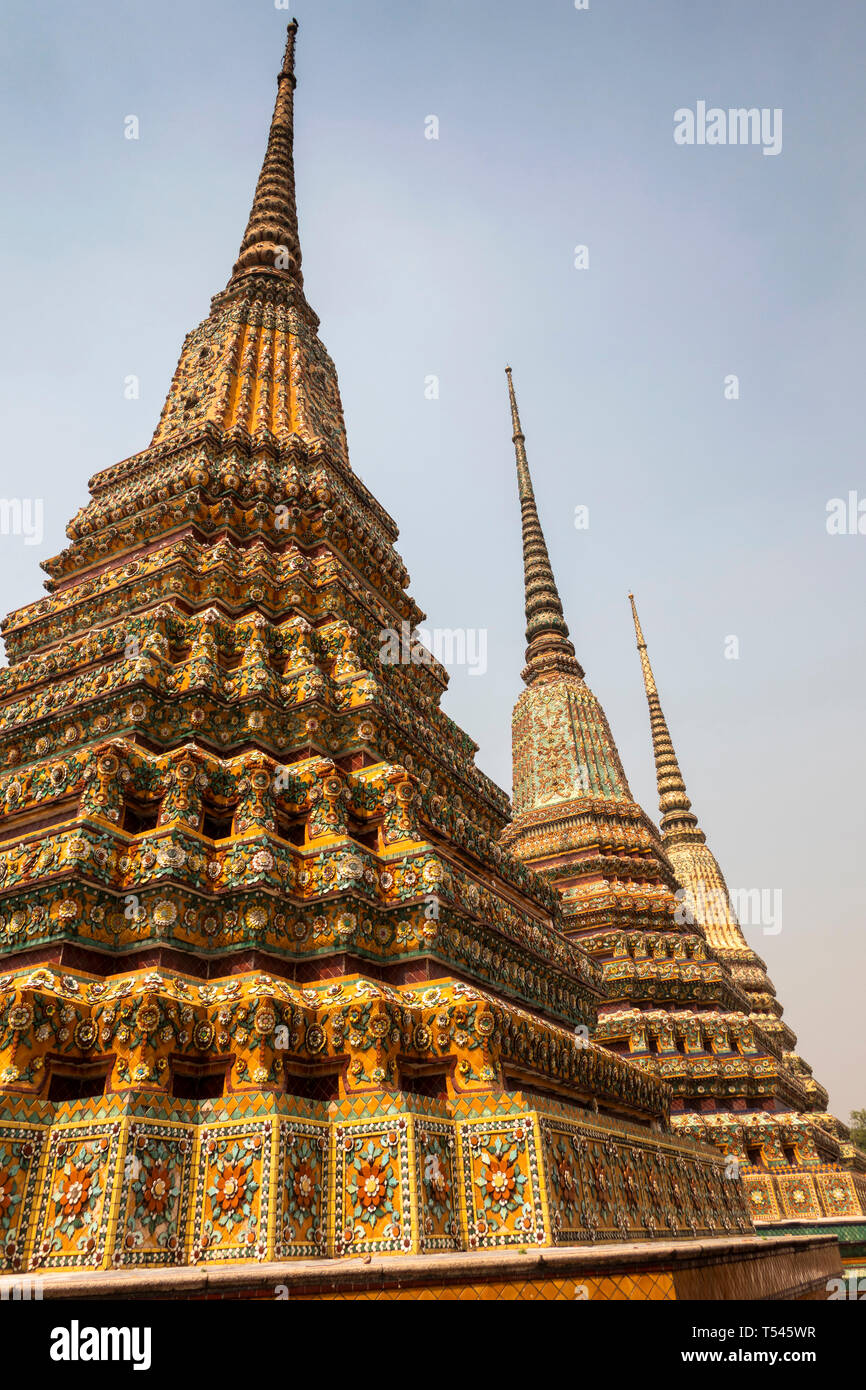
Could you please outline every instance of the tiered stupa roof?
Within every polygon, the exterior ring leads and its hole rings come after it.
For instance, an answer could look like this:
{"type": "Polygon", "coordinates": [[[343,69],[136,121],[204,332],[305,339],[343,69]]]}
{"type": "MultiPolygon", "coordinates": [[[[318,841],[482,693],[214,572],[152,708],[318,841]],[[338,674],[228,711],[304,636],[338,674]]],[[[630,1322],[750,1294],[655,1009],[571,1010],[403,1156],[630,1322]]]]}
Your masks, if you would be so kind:
{"type": "Polygon", "coordinates": [[[662,813],[662,836],[632,797],[604,711],[587,685],[568,633],[536,507],[510,368],[508,380],[522,520],[527,629],[526,689],[516,702],[513,718],[514,817],[501,842],[554,885],[561,896],[564,928],[601,967],[610,1002],[601,1004],[595,1038],[672,1085],[674,1127],[718,1144],[755,1176],[750,1190],[759,1216],[801,1213],[833,1216],[859,1212],[866,1192],[866,1165],[856,1158],[844,1126],[826,1114],[827,1095],[792,1049],[797,1041],[784,1023],[763,963],[747,946],[733,911],[724,879],[693,814],[663,715],[643,639],[635,617],[650,710],[662,813]],[[790,1199],[759,1174],[776,1170],[788,1180],[790,1199]],[[706,911],[691,910],[698,884],[718,891],[706,898],[706,911]]]}
{"type": "Polygon", "coordinates": [[[763,1033],[776,1038],[787,1067],[807,1092],[808,1107],[787,1117],[793,1127],[804,1122],[838,1139],[841,1153],[865,1172],[866,1166],[851,1144],[848,1128],[827,1110],[828,1091],[814,1079],[810,1065],[796,1052],[797,1037],[782,1019],[783,1010],[765,963],[747,943],[723,873],[707,842],[691,804],[663,710],[633,594],[629,596],[649,713],[661,814],[662,843],[677,874],[686,911],[702,926],[711,945],[727,964],[733,977],[749,996],[750,1016],[763,1033]]]}

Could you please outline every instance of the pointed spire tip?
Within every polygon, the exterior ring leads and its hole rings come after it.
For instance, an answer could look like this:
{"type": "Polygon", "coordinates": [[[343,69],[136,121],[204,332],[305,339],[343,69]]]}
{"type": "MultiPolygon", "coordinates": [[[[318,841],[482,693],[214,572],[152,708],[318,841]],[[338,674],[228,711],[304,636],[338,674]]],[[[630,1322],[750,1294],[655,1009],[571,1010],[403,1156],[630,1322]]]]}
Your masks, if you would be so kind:
{"type": "Polygon", "coordinates": [[[630,595],[636,637],[649,712],[652,742],[656,768],[660,810],[662,811],[661,827],[664,845],[684,839],[702,843],[704,838],[686,792],[686,788],[660,702],[657,688],[633,595],[630,595]]]}
{"type": "Polygon", "coordinates": [[[299,22],[294,18],[287,27],[287,36],[282,66],[277,78],[277,92],[265,154],[243,240],[229,282],[230,289],[249,275],[260,276],[264,274],[294,283],[300,292],[303,288],[293,160],[293,106],[295,85],[295,39],[299,22]]]}
{"type": "MultiPolygon", "coordinates": [[[[646,644],[643,635],[637,611],[634,594],[630,593],[629,598],[633,619],[638,649],[642,649],[645,656],[646,644]]],[[[646,661],[646,667],[644,673],[646,677],[648,671],[650,680],[652,680],[652,675],[647,656],[646,661]]]]}
{"type": "Polygon", "coordinates": [[[546,677],[556,672],[583,677],[583,671],[576,659],[555,581],[538,515],[530,474],[513,381],[510,367],[506,367],[520,502],[523,546],[526,628],[526,666],[521,676],[527,685],[540,676],[546,677]]]}
{"type": "Polygon", "coordinates": [[[279,74],[280,78],[287,76],[294,79],[294,58],[295,40],[298,29],[298,20],[294,17],[287,27],[287,37],[282,66],[279,74]]]}

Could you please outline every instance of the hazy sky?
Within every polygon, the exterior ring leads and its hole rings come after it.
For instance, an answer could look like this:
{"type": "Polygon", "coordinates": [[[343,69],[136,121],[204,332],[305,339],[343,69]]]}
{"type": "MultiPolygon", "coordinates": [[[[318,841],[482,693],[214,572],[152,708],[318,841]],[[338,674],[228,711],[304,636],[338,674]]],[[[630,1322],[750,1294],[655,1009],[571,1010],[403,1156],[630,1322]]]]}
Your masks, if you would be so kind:
{"type": "MultiPolygon", "coordinates": [[[[783,891],[782,932],[747,934],[769,968],[801,1047],[840,1117],[866,1103],[863,1028],[864,673],[863,594],[866,536],[827,534],[827,501],[866,489],[863,451],[865,6],[855,0],[701,0],[591,0],[588,12],[567,1],[298,0],[296,159],[306,288],[339,371],[354,467],[401,526],[399,547],[430,625],[487,632],[487,673],[455,670],[444,708],[480,742],[479,765],[510,788],[510,709],[518,693],[524,633],[519,524],[503,365],[512,362],[539,506],[577,652],[606,709],[635,795],[654,817],[657,807],[646,710],[626,595],[634,588],[669,723],[695,808],[732,887],[783,891]],[[674,111],[706,105],[782,110],[782,152],[766,157],[759,146],[675,144],[674,111]],[[739,400],[725,400],[725,377],[739,377],[739,400]],[[589,529],[574,528],[577,505],[589,507],[589,529]],[[589,268],[575,269],[575,246],[588,246],[589,268]],[[439,377],[439,400],[424,397],[428,376],[439,377]],[[424,138],[429,115],[439,118],[439,140],[424,138]]],[[[63,547],[65,523],[86,500],[87,477],[149,443],[185,333],[205,316],[236,255],[262,155],[288,13],[263,0],[97,0],[65,6],[6,0],[2,32],[2,334],[3,496],[44,498],[45,536],[40,546],[0,535],[4,611],[40,596],[39,560],[63,547]],[[141,378],[140,400],[123,399],[127,375],[141,378]],[[126,116],[139,117],[140,140],[124,139],[126,116]]]]}

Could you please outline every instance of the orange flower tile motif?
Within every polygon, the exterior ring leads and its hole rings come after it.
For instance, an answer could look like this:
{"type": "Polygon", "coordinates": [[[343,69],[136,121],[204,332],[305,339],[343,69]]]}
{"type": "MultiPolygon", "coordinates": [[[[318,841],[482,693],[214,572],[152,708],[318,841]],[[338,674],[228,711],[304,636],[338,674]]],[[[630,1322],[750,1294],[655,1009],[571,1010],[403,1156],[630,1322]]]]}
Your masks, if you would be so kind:
{"type": "Polygon", "coordinates": [[[193,1263],[216,1260],[265,1259],[268,1255],[268,1213],[270,1170],[271,1124],[266,1122],[256,1125],[221,1125],[205,1128],[201,1136],[196,1190],[195,1233],[191,1258],[193,1263]]]}
{"type": "Polygon", "coordinates": [[[111,1186],[116,1169],[121,1125],[115,1123],[88,1127],[71,1127],[53,1134],[49,1143],[46,1172],[30,1262],[31,1267],[60,1268],[86,1263],[99,1268],[105,1259],[110,1210],[111,1186]]]}
{"type": "Polygon", "coordinates": [[[114,1266],[155,1266],[175,1264],[186,1258],[187,1231],[194,1167],[194,1129],[175,1126],[152,1126],[136,1123],[130,1126],[123,1161],[123,1182],[120,1199],[118,1229],[112,1260],[114,1266]]]}
{"type": "Polygon", "coordinates": [[[287,1120],[279,1123],[278,1194],[274,1256],[277,1260],[327,1254],[328,1216],[330,1205],[330,1135],[328,1126],[307,1124],[299,1120],[287,1120]]]}
{"type": "Polygon", "coordinates": [[[537,1143],[531,1116],[511,1120],[495,1122],[465,1122],[459,1127],[467,1221],[467,1245],[469,1249],[546,1242],[545,1213],[541,1200],[537,1143]]]}
{"type": "Polygon", "coordinates": [[[414,1248],[412,1213],[413,1195],[410,1180],[409,1144],[409,1121],[404,1114],[391,1121],[336,1127],[334,1133],[336,1156],[335,1189],[336,1193],[334,1254],[408,1252],[414,1248]]]}

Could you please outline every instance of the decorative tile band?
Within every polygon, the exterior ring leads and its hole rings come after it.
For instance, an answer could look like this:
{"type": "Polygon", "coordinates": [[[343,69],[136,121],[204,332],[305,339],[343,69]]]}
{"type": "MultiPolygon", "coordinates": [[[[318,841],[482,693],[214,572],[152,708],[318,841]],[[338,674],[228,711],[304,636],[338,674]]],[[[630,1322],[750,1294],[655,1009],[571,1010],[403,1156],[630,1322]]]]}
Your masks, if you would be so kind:
{"type": "Polygon", "coordinates": [[[287,1098],[258,1094],[227,1115],[194,1102],[187,1107],[194,1120],[118,1109],[117,1118],[108,1118],[114,1098],[58,1106],[59,1118],[49,1125],[35,1102],[33,1123],[0,1123],[0,1216],[5,1270],[147,1268],[353,1255],[407,1254],[666,1237],[733,1234],[750,1230],[742,1186],[710,1152],[636,1127],[586,1119],[580,1111],[557,1105],[546,1113],[537,1098],[489,1093],[454,1117],[423,1098],[402,1094],[402,1109],[358,1105],[355,1099],[289,1113],[287,1098]]]}

